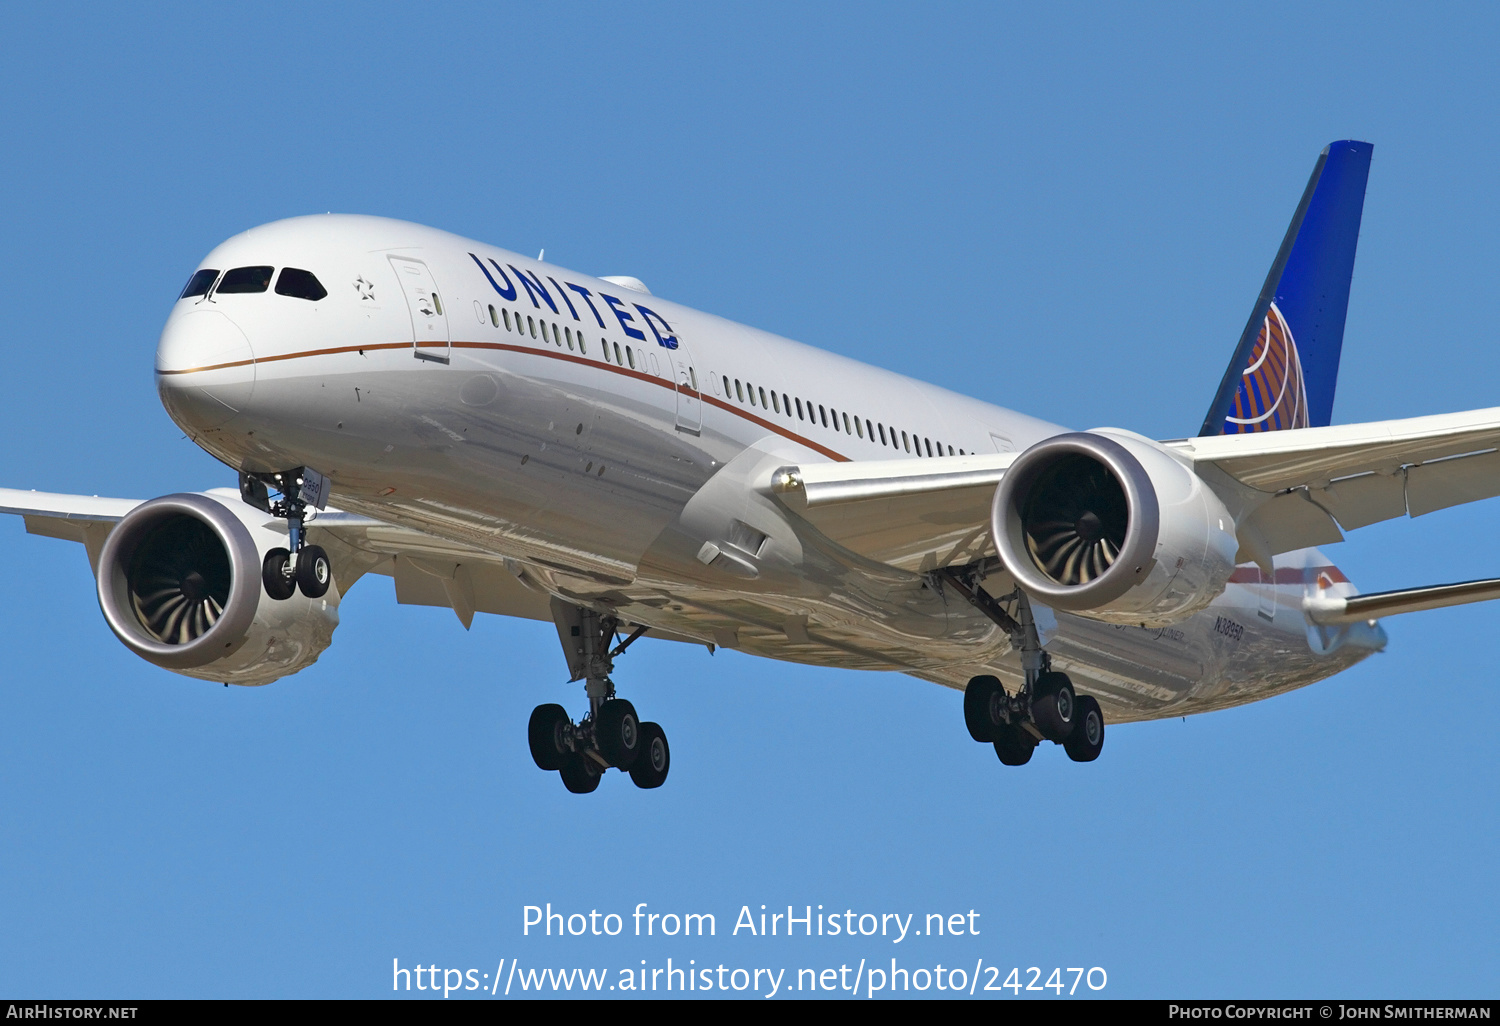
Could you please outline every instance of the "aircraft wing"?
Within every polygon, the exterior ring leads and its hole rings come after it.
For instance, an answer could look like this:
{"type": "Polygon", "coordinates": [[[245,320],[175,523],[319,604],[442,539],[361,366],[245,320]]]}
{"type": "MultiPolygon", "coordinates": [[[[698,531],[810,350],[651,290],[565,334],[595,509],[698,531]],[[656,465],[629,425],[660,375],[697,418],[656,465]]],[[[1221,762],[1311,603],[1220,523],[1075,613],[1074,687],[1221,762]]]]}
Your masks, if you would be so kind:
{"type": "MultiPolygon", "coordinates": [[[[328,549],[336,569],[336,579],[345,593],[366,572],[394,577],[398,603],[451,607],[468,628],[476,611],[551,621],[549,595],[526,583],[497,555],[372,518],[329,509],[308,522],[309,538],[328,549]]],[[[23,516],[28,533],[84,543],[96,574],[99,554],[112,528],[143,500],[0,489],[0,512],[23,516]]],[[[241,503],[236,492],[217,489],[214,497],[230,506],[241,503]]]]}
{"type": "Polygon", "coordinates": [[[1404,515],[1417,516],[1455,505],[1500,495],[1500,407],[1399,420],[1256,433],[1209,436],[1164,443],[1189,459],[1205,477],[1217,470],[1244,486],[1275,495],[1251,519],[1274,553],[1342,540],[1338,527],[1348,530],[1404,515]]]}
{"type": "MultiPolygon", "coordinates": [[[[1245,560],[1340,541],[1344,531],[1400,516],[1417,516],[1450,506],[1500,495],[1500,407],[1466,412],[1360,424],[1205,437],[1165,442],[1211,481],[1218,475],[1268,496],[1241,532],[1257,539],[1241,553],[1245,560]]],[[[785,506],[839,545],[877,561],[915,571],[971,561],[994,551],[987,526],[994,489],[1017,454],[1002,453],[949,458],[817,464],[784,467],[775,473],[769,487],[785,506]]]]}
{"type": "Polygon", "coordinates": [[[995,551],[989,529],[990,506],[999,480],[1018,454],[1008,452],[943,458],[811,464],[781,468],[773,477],[770,490],[789,508],[838,545],[876,561],[915,571],[971,562],[995,551]]]}

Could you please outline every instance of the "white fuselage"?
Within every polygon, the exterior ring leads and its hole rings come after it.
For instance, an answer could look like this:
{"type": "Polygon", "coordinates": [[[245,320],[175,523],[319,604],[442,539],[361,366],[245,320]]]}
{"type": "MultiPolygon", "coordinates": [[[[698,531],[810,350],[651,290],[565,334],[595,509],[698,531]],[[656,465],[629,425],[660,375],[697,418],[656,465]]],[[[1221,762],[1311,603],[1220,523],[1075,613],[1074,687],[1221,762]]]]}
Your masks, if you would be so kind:
{"type": "MultiPolygon", "coordinates": [[[[168,412],[197,443],[236,469],[265,472],[310,465],[332,478],[334,505],[494,554],[525,581],[552,594],[610,605],[624,617],[675,637],[734,647],[766,657],[853,668],[900,670],[959,689],[975,673],[993,672],[1014,683],[1021,672],[1006,636],[975,610],[930,587],[925,577],[841,551],[794,517],[771,526],[757,574],[740,576],[701,562],[694,524],[704,502],[744,502],[746,523],[756,523],[755,499],[731,488],[739,468],[760,463],[929,458],[1024,449],[1064,428],[627,288],[433,229],[387,219],[332,215],[280,221],[234,237],[212,251],[201,266],[220,270],[260,265],[311,270],[329,294],[318,302],[267,292],[182,298],[170,316],[157,353],[157,381],[168,412]]],[[[1301,614],[1302,597],[1314,588],[1341,595],[1353,590],[1315,549],[1280,557],[1274,586],[1246,566],[1208,609],[1169,629],[1119,627],[1061,613],[1047,649],[1114,722],[1183,714],[1251,701],[1329,676],[1384,645],[1378,625],[1312,628],[1301,614]]]]}

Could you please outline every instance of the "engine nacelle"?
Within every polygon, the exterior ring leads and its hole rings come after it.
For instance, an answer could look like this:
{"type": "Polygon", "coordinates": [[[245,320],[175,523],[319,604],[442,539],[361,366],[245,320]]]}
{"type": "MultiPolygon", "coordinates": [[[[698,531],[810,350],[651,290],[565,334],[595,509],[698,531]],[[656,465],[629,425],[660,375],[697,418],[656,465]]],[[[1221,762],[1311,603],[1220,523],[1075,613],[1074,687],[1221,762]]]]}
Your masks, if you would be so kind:
{"type": "Polygon", "coordinates": [[[1001,559],[1021,587],[1044,604],[1108,622],[1157,626],[1177,622],[1208,605],[1223,590],[1233,570],[1238,546],[1233,519],[1217,495],[1188,467],[1155,442],[1126,432],[1107,429],[1054,436],[1027,449],[1011,465],[998,487],[992,507],[991,527],[1001,559]]]}
{"type": "Polygon", "coordinates": [[[321,599],[308,599],[299,592],[285,600],[270,599],[262,584],[262,562],[269,549],[287,546],[286,531],[267,526],[268,515],[242,502],[236,493],[180,493],[151,500],[131,510],[111,532],[101,552],[98,567],[98,595],[105,619],[116,636],[132,651],[157,665],[191,677],[244,685],[263,685],[311,665],[329,645],[338,621],[339,592],[335,583],[321,599]]]}

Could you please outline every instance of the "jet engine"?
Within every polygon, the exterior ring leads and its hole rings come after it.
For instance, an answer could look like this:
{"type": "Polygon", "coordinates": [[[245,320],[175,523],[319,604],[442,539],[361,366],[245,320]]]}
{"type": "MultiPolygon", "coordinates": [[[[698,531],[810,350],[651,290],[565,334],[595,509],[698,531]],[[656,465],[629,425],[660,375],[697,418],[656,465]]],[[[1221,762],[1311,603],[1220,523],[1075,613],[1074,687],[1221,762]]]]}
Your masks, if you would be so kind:
{"type": "Polygon", "coordinates": [[[328,646],[338,622],[339,591],[335,582],[322,598],[310,599],[298,592],[283,601],[269,598],[262,584],[262,563],[269,550],[288,544],[284,526],[227,491],[221,496],[213,493],[178,493],[137,505],[110,533],[98,560],[98,595],[105,619],[118,638],[135,653],[157,665],[191,677],[244,685],[263,685],[311,665],[328,646]]]}
{"type": "Polygon", "coordinates": [[[1144,437],[1112,429],[1059,435],[1036,444],[1017,457],[998,486],[992,507],[991,527],[1001,559],[1023,589],[1047,605],[1107,622],[1159,626],[1177,622],[1208,605],[1224,588],[1234,568],[1238,545],[1232,516],[1205,482],[1167,450],[1144,437]]]}

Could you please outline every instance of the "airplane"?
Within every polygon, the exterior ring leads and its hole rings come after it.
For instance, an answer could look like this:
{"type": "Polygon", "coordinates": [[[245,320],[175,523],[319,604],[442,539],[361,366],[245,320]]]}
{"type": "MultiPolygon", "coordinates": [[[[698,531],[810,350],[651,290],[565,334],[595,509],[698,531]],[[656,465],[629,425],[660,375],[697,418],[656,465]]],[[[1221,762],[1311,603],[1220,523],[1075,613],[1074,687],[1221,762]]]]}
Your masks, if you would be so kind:
{"type": "Polygon", "coordinates": [[[962,692],[965,727],[1006,765],[1025,765],[1043,740],[1083,763],[1102,753],[1105,725],[1182,716],[1254,702],[1325,679],[1385,647],[1378,617],[1500,597],[1500,579],[1361,594],[1320,550],[1353,528],[1500,495],[1500,409],[1333,426],[1332,407],[1372,145],[1340,140],[1322,151],[1197,436],[1159,441],[1122,428],[1070,429],[663,300],[632,276],[594,277],[435,229],[367,215],[300,216],[254,228],[215,247],[192,274],[168,317],[154,357],[159,399],[185,434],[237,473],[239,486],[135,500],[0,490],[0,511],[23,515],[27,531],[85,545],[106,625],[129,650],[165,670],[227,685],[263,685],[311,666],[333,640],[341,597],[367,573],[393,577],[398,603],[450,607],[467,629],[478,611],[551,622],[587,703],[577,721],[561,703],[538,705],[526,728],[533,761],[575,793],[592,792],[610,767],[647,789],[661,786],[671,769],[667,735],[616,691],[615,664],[642,635],[818,666],[897,671],[962,692]]]}

